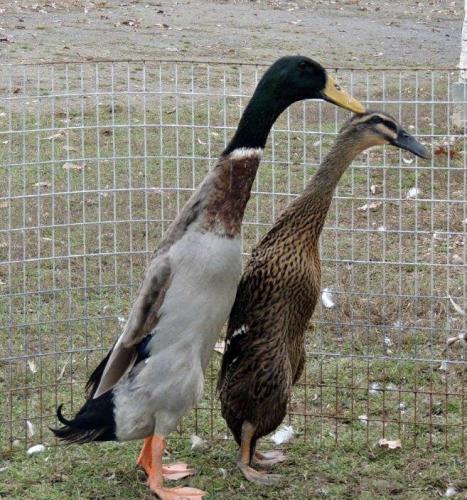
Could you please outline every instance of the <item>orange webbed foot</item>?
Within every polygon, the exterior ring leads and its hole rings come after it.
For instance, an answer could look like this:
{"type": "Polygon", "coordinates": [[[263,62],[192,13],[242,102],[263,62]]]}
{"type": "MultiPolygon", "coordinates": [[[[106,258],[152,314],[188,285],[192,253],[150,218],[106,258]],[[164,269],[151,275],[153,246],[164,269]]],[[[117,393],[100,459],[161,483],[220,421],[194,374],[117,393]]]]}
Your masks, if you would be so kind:
{"type": "Polygon", "coordinates": [[[195,470],[189,467],[184,463],[174,463],[176,464],[163,465],[162,472],[165,480],[176,480],[184,478],[195,474],[195,470]]]}
{"type": "Polygon", "coordinates": [[[201,490],[193,488],[187,487],[170,488],[158,487],[156,484],[154,487],[148,482],[150,488],[152,492],[156,494],[161,500],[200,500],[208,494],[201,490]]]}

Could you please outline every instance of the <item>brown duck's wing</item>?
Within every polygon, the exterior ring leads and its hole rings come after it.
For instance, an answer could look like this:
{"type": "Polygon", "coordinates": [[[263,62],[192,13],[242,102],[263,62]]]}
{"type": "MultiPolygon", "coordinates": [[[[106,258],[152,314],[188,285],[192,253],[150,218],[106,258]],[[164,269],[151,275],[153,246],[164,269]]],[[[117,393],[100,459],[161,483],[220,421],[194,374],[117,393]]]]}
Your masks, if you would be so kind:
{"type": "Polygon", "coordinates": [[[132,308],[123,332],[115,344],[109,356],[96,390],[92,396],[95,398],[114,387],[121,378],[132,368],[136,355],[136,347],[154,328],[158,321],[158,314],[166,292],[170,284],[171,270],[168,254],[164,253],[156,256],[152,261],[146,271],[144,279],[132,308]]]}

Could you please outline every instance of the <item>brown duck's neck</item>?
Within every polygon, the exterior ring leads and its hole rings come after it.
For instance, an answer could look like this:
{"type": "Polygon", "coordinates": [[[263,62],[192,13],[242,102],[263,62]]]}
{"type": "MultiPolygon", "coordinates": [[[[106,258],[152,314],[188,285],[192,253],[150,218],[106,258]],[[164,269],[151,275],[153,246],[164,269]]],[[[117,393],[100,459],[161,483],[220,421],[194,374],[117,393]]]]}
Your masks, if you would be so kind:
{"type": "Polygon", "coordinates": [[[324,159],[317,172],[308,183],[303,194],[293,202],[297,213],[293,217],[303,220],[307,230],[306,233],[310,238],[318,238],[322,230],[333,196],[335,188],[343,174],[356,156],[366,148],[357,140],[346,134],[337,137],[335,144],[324,159]]]}
{"type": "Polygon", "coordinates": [[[222,157],[210,175],[209,186],[209,195],[206,207],[204,227],[208,230],[222,233],[229,237],[234,237],[240,235],[242,221],[246,205],[250,197],[251,190],[261,158],[262,149],[245,149],[226,156],[222,157]]]}

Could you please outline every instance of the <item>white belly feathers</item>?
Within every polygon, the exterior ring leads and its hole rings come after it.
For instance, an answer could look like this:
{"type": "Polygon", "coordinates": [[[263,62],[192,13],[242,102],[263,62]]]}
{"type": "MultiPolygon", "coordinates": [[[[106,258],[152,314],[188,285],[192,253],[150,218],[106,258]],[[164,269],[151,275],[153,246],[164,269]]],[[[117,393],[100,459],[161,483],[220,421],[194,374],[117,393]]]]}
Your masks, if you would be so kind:
{"type": "Polygon", "coordinates": [[[205,369],[209,360],[215,343],[232,307],[241,273],[240,239],[224,238],[211,233],[202,233],[190,229],[170,250],[169,256],[172,273],[171,281],[160,310],[160,318],[153,337],[148,346],[151,354],[142,370],[135,377],[126,377],[114,389],[115,416],[118,439],[125,440],[143,437],[153,432],[165,435],[175,429],[179,419],[193,406],[202,394],[205,369]]]}

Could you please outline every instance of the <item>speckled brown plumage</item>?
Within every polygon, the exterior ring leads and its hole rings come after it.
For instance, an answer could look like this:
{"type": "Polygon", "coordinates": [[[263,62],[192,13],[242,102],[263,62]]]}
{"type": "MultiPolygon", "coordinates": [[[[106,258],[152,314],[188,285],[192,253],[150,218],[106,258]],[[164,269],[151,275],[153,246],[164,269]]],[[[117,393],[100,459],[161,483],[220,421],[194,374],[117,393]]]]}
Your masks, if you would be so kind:
{"type": "Polygon", "coordinates": [[[276,429],[284,418],[292,386],[301,376],[305,362],[304,336],[319,297],[321,272],[319,249],[319,239],[335,187],[343,173],[356,155],[371,146],[396,141],[398,125],[391,118],[380,113],[370,113],[350,120],[342,129],[334,145],[316,174],[307,186],[304,193],[290,204],[254,250],[241,279],[229,320],[225,351],[218,383],[223,415],[237,442],[241,447],[241,457],[238,463],[247,478],[267,485],[266,477],[249,467],[258,439],[276,429]],[[249,454],[245,463],[245,449],[249,454]]]}

